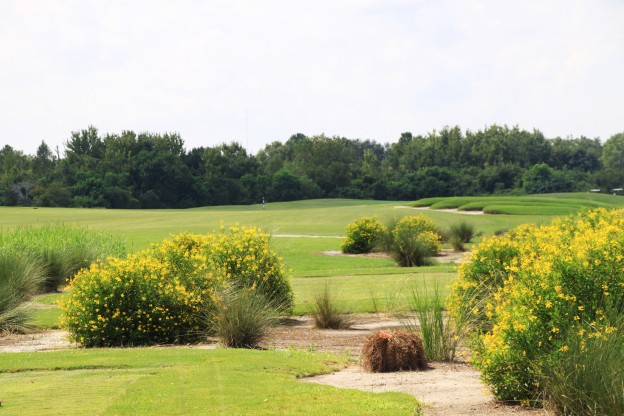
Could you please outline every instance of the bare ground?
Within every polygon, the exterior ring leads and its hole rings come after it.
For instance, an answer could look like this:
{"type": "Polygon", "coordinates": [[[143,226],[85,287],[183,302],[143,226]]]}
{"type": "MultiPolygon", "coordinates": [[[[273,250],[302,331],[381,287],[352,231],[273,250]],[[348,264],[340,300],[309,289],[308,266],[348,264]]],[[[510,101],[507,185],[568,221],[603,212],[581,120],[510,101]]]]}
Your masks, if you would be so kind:
{"type": "Polygon", "coordinates": [[[62,349],[67,349],[75,347],[75,345],[70,344],[68,340],[68,332],[60,330],[50,330],[50,331],[22,334],[5,334],[0,337],[0,353],[11,352],[23,352],[52,351],[62,349]]]}
{"type": "MultiPolygon", "coordinates": [[[[372,392],[397,391],[414,395],[424,406],[425,415],[446,416],[475,415],[501,416],[508,415],[530,416],[547,415],[545,411],[506,405],[496,401],[479,379],[479,372],[467,363],[430,363],[431,369],[422,372],[364,373],[358,363],[361,351],[365,338],[376,330],[397,328],[400,324],[390,316],[369,314],[354,315],[354,323],[349,330],[323,330],[315,329],[311,318],[306,316],[290,318],[274,329],[262,345],[265,348],[283,349],[292,347],[302,349],[331,352],[348,355],[354,364],[339,372],[303,379],[301,381],[330,385],[342,388],[354,388],[372,392]]],[[[9,334],[0,337],[0,352],[49,351],[76,347],[67,341],[66,331],[55,330],[32,334],[9,334]]],[[[215,343],[197,346],[201,348],[213,348],[215,343]]]]}
{"type": "MultiPolygon", "coordinates": [[[[476,415],[500,416],[509,415],[528,416],[549,415],[543,410],[529,409],[517,406],[509,406],[495,400],[487,388],[479,379],[480,372],[467,363],[437,363],[431,363],[429,370],[423,372],[365,373],[359,364],[350,366],[339,372],[303,379],[301,381],[330,385],[342,388],[354,388],[372,392],[396,391],[411,394],[424,404],[424,415],[447,416],[476,415]]],[[[290,319],[283,325],[275,329],[264,346],[270,348],[284,348],[289,347],[325,351],[348,355],[358,362],[365,338],[376,330],[397,328],[400,324],[388,316],[364,314],[355,316],[355,324],[348,330],[319,330],[314,328],[310,317],[299,317],[290,319]]]]}
{"type": "MultiPolygon", "coordinates": [[[[466,257],[470,255],[471,251],[457,252],[451,249],[441,249],[439,253],[433,257],[437,262],[444,263],[449,263],[460,264],[466,257]]],[[[339,251],[324,251],[320,254],[328,256],[346,256],[351,257],[374,258],[390,259],[392,257],[388,254],[383,252],[376,252],[361,254],[346,254],[339,251]]]]}

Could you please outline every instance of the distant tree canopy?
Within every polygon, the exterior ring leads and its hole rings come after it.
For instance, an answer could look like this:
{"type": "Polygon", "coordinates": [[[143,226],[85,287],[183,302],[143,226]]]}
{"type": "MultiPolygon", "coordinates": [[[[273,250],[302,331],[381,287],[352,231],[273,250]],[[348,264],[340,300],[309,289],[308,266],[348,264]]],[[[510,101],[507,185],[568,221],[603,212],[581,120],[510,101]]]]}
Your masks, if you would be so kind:
{"type": "Polygon", "coordinates": [[[584,191],[590,188],[601,188],[605,192],[624,186],[624,133],[615,134],[603,144],[599,140],[584,137],[547,139],[538,130],[528,131],[513,127],[494,125],[475,132],[449,126],[421,137],[403,132],[396,143],[383,145],[373,141],[337,137],[293,135],[284,143],[277,141],[267,145],[255,155],[249,154],[240,144],[234,143],[185,150],[183,139],[177,134],[136,133],[132,131],[102,135],[93,126],[71,133],[62,155],[42,142],[35,155],[27,155],[7,145],[0,149],[0,205],[129,208],[181,208],[209,205],[240,204],[328,197],[342,197],[366,199],[407,200],[438,196],[584,191]]]}

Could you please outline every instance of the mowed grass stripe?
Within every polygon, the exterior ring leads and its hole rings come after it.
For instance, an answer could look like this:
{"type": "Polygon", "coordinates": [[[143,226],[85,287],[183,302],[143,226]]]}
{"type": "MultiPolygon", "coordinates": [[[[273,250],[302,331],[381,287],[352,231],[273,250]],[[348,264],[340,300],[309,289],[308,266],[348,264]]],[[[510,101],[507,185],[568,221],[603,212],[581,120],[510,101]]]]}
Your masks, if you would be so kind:
{"type": "Polygon", "coordinates": [[[515,215],[564,215],[581,210],[601,207],[610,209],[624,207],[624,196],[590,193],[556,193],[552,194],[521,196],[493,196],[471,197],[426,198],[414,202],[411,206],[420,207],[429,207],[434,210],[439,209],[455,209],[468,211],[479,210],[489,213],[515,215]]]}
{"type": "Polygon", "coordinates": [[[433,293],[434,288],[438,287],[440,293],[444,298],[448,294],[450,284],[456,273],[452,272],[420,272],[415,269],[409,269],[409,273],[399,275],[395,274],[383,275],[354,275],[322,277],[293,278],[292,285],[295,296],[294,314],[309,314],[313,308],[315,294],[320,293],[327,284],[336,300],[345,310],[356,313],[381,313],[405,311],[409,308],[412,291],[416,289],[420,293],[433,293]]]}
{"type": "Polygon", "coordinates": [[[411,415],[418,402],[410,395],[395,393],[377,394],[298,382],[296,378],[334,371],[346,365],[346,358],[325,354],[314,354],[302,351],[205,350],[181,348],[100,349],[31,354],[23,353],[0,355],[0,383],[2,387],[2,415],[44,414],[49,415],[250,415],[333,415],[352,414],[375,415],[411,415]],[[104,361],[121,368],[104,369],[87,367],[100,365],[104,361]],[[14,373],[10,370],[41,367],[39,371],[14,373]]]}

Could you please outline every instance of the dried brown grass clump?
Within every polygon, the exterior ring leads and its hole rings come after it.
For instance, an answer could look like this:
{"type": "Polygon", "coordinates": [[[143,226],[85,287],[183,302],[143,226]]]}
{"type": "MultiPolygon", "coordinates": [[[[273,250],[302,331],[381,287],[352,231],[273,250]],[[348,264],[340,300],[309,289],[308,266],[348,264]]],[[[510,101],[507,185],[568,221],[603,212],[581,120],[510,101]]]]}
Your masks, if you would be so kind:
{"type": "Polygon", "coordinates": [[[362,352],[362,366],[365,371],[374,372],[391,372],[405,370],[425,370],[427,367],[422,341],[418,336],[412,333],[403,331],[379,331],[366,339],[362,352]]]}

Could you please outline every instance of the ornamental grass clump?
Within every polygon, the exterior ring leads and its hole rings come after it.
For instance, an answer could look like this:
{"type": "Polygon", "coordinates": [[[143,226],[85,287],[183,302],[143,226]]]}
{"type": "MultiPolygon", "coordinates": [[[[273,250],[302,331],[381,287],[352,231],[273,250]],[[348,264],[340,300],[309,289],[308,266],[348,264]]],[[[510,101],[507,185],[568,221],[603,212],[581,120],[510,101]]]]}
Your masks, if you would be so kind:
{"type": "Polygon", "coordinates": [[[618,329],[607,337],[595,337],[585,340],[576,334],[569,334],[566,354],[555,360],[547,361],[536,370],[547,401],[562,414],[580,416],[601,416],[624,415],[624,340],[624,317],[620,315],[612,327],[618,329]]]}
{"type": "Polygon", "coordinates": [[[55,291],[69,282],[74,275],[81,269],[87,267],[95,261],[104,259],[109,256],[122,257],[126,254],[123,242],[112,236],[97,231],[79,227],[63,225],[47,225],[42,227],[23,227],[12,231],[0,233],[0,249],[21,254],[26,256],[43,267],[45,278],[41,285],[40,290],[46,292],[55,291]]]}
{"type": "Polygon", "coordinates": [[[285,307],[269,300],[261,293],[250,288],[241,288],[234,285],[220,293],[220,300],[214,312],[209,311],[210,330],[219,338],[225,347],[234,348],[257,348],[259,344],[267,335],[270,328],[276,325],[285,313],[285,307]]]}
{"type": "Polygon", "coordinates": [[[323,329],[347,329],[354,323],[348,312],[347,314],[338,304],[327,282],[321,290],[314,293],[314,301],[311,312],[316,328],[323,329]]]}
{"type": "Polygon", "coordinates": [[[366,339],[362,352],[361,360],[363,369],[369,372],[390,372],[410,370],[423,370],[427,369],[427,364],[422,343],[419,337],[412,332],[400,331],[385,331],[381,330],[366,339]]]}
{"type": "Polygon", "coordinates": [[[466,329],[466,323],[449,315],[445,310],[447,306],[437,284],[431,294],[425,286],[424,291],[419,291],[417,287],[412,289],[410,301],[410,315],[400,314],[399,319],[404,327],[409,331],[420,334],[423,344],[425,356],[429,361],[455,361],[457,350],[466,329]]]}
{"type": "Polygon", "coordinates": [[[0,249],[0,332],[8,332],[21,331],[28,323],[27,315],[28,309],[25,304],[32,296],[38,292],[41,284],[45,280],[44,269],[41,264],[31,259],[24,255],[11,251],[0,249]]]}
{"type": "Polygon", "coordinates": [[[380,238],[386,230],[385,226],[381,222],[376,216],[360,217],[355,222],[348,225],[347,228],[346,238],[342,245],[342,252],[348,254],[360,254],[372,252],[379,244],[380,238]]]}
{"type": "Polygon", "coordinates": [[[161,343],[183,343],[194,342],[205,336],[206,329],[211,327],[211,320],[223,299],[221,293],[227,288],[234,285],[256,291],[271,300],[290,309],[292,305],[292,294],[280,260],[268,247],[268,236],[256,228],[232,227],[231,231],[206,235],[180,234],[124,259],[111,258],[104,262],[96,263],[78,273],[71,284],[68,298],[60,304],[64,312],[64,325],[69,331],[72,340],[87,347],[126,346],[147,345],[161,343]]]}
{"type": "MultiPolygon", "coordinates": [[[[600,209],[553,220],[550,226],[522,226],[502,236],[485,240],[471,255],[471,260],[460,266],[457,280],[454,284],[451,312],[472,322],[474,362],[498,399],[509,401],[519,401],[531,404],[539,403],[543,395],[543,386],[540,382],[540,369],[547,368],[551,363],[566,362],[574,352],[573,344],[583,352],[596,340],[608,339],[617,332],[616,317],[624,313],[624,212],[600,209]]],[[[564,391],[564,395],[578,395],[573,391],[564,391]]],[[[610,380],[621,385],[621,380],[610,380]]]]}
{"type": "Polygon", "coordinates": [[[455,251],[465,251],[465,244],[470,243],[472,239],[475,235],[475,229],[473,225],[465,221],[461,221],[450,225],[448,231],[448,240],[451,244],[455,251]]]}

